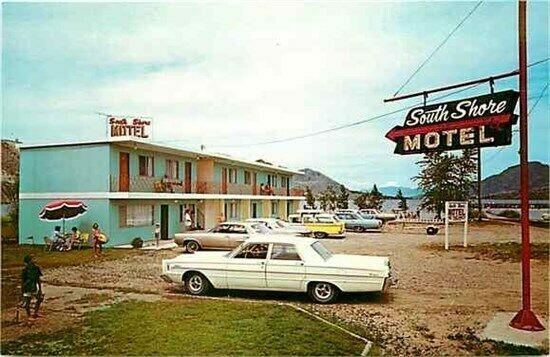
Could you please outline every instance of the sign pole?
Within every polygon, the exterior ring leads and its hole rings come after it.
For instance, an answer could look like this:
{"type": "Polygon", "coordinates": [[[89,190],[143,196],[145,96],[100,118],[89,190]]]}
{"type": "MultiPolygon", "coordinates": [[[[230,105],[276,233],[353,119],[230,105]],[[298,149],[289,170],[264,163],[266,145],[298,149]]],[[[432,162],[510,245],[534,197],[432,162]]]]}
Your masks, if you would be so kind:
{"type": "Polygon", "coordinates": [[[530,280],[530,248],[529,225],[529,180],[528,157],[528,137],[527,84],[527,50],[526,27],[526,0],[519,0],[518,6],[519,72],[520,108],[520,185],[521,211],[522,266],[522,308],[511,321],[509,325],[513,328],[530,331],[540,331],[545,329],[531,309],[530,280]]]}
{"type": "Polygon", "coordinates": [[[445,250],[448,250],[449,248],[449,202],[445,202],[445,245],[445,250]]]}
{"type": "Polygon", "coordinates": [[[478,200],[478,221],[481,222],[482,220],[482,203],[481,182],[482,179],[481,176],[481,147],[478,146],[477,151],[477,191],[478,197],[477,202],[478,200]]]}
{"type": "Polygon", "coordinates": [[[469,220],[468,214],[469,206],[468,208],[468,203],[466,202],[464,210],[465,214],[465,219],[463,233],[463,247],[467,247],[468,224],[468,218],[469,220]]]}

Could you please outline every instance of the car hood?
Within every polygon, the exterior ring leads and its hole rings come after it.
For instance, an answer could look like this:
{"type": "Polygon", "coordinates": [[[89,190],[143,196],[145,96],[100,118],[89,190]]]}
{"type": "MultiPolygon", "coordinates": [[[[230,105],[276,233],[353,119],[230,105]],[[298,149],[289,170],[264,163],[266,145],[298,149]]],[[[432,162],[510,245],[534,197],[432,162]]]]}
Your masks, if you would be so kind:
{"type": "Polygon", "coordinates": [[[326,264],[333,267],[353,269],[359,269],[379,271],[384,272],[389,272],[389,257],[379,256],[353,255],[339,254],[333,254],[326,262],[326,264]]]}

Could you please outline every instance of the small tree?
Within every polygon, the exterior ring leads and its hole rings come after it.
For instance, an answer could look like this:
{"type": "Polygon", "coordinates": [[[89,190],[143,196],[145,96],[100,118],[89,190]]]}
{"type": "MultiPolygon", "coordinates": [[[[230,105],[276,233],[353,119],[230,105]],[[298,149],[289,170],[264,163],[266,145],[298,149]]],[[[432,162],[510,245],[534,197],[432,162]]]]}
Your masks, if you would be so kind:
{"type": "Polygon", "coordinates": [[[376,184],[374,184],[372,189],[368,197],[368,204],[370,208],[373,208],[379,210],[382,208],[383,200],[383,196],[381,192],[378,189],[376,184]]]}
{"type": "Polygon", "coordinates": [[[444,209],[445,201],[463,201],[468,199],[473,180],[473,175],[476,171],[476,163],[473,157],[471,150],[464,150],[462,155],[455,155],[448,153],[442,153],[438,152],[427,154],[421,160],[417,162],[421,168],[421,172],[413,178],[424,193],[420,207],[436,213],[436,217],[441,218],[441,213],[444,209]]]}
{"type": "Polygon", "coordinates": [[[319,198],[320,204],[322,209],[325,210],[333,210],[337,205],[337,197],[336,193],[330,184],[324,191],[320,193],[319,198]]]}
{"type": "Polygon", "coordinates": [[[398,202],[398,208],[403,211],[407,211],[408,209],[407,200],[405,196],[403,194],[401,189],[398,189],[397,194],[396,192],[396,197],[399,201],[398,202]]]}
{"type": "Polygon", "coordinates": [[[347,190],[344,185],[340,185],[340,190],[339,194],[337,198],[337,202],[336,204],[338,209],[346,209],[348,208],[349,194],[347,190]]]}
{"type": "Polygon", "coordinates": [[[311,208],[315,208],[315,197],[312,192],[309,186],[306,186],[305,193],[305,197],[307,206],[311,208]]]}
{"type": "Polygon", "coordinates": [[[355,205],[360,209],[364,209],[368,207],[367,200],[368,202],[368,194],[366,193],[362,193],[358,195],[354,200],[355,205]]]}

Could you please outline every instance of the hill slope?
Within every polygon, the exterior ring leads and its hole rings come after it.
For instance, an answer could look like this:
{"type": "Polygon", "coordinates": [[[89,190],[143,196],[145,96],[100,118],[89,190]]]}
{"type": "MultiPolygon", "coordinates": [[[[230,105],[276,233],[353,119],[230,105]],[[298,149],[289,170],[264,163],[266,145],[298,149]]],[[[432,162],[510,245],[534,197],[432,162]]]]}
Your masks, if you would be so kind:
{"type": "Polygon", "coordinates": [[[313,194],[317,194],[322,191],[326,189],[330,185],[335,189],[340,186],[340,183],[318,171],[307,168],[299,170],[303,174],[295,174],[292,178],[293,185],[296,187],[305,189],[306,185],[310,188],[313,194]]]}
{"type": "MultiPolygon", "coordinates": [[[[497,198],[518,198],[520,185],[520,169],[519,164],[508,168],[498,174],[485,178],[482,182],[482,193],[484,197],[497,198]]],[[[529,163],[529,185],[532,198],[548,198],[549,172],[549,165],[539,162],[534,161],[529,163]],[[540,197],[541,195],[547,197],[540,197]]]]}

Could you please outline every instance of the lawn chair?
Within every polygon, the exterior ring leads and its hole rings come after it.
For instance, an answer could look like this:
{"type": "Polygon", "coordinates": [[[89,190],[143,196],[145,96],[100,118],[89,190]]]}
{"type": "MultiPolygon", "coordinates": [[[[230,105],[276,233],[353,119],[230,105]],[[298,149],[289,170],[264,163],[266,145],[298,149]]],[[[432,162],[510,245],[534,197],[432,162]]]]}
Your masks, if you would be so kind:
{"type": "Polygon", "coordinates": [[[90,246],[89,245],[89,233],[81,233],[80,238],[78,244],[78,250],[80,250],[84,247],[90,246]]]}
{"type": "Polygon", "coordinates": [[[50,252],[51,252],[52,249],[54,244],[53,240],[50,237],[46,236],[44,238],[45,247],[44,245],[44,250],[50,252]]]}

